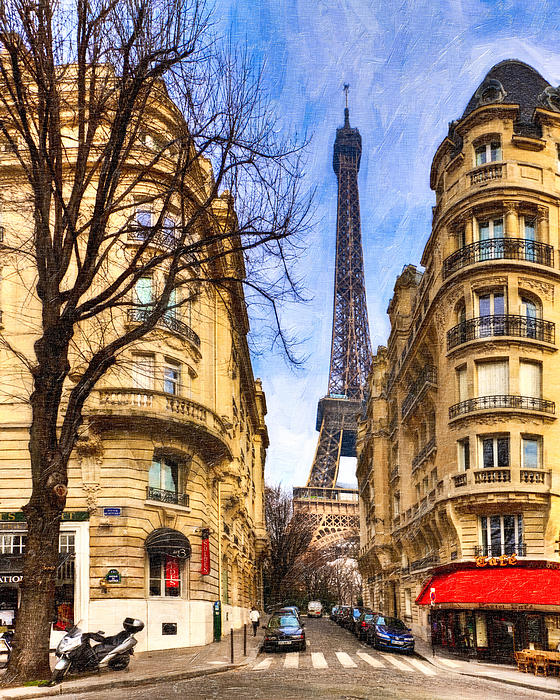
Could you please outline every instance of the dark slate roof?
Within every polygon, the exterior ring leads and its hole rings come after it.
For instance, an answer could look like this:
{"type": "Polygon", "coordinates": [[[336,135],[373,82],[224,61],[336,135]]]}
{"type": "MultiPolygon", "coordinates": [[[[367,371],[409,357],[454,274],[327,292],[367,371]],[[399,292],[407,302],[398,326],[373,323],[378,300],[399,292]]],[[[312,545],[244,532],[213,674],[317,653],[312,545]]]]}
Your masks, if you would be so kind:
{"type": "Polygon", "coordinates": [[[503,104],[513,104],[521,106],[517,120],[523,123],[531,122],[539,95],[550,85],[534,68],[516,59],[508,59],[497,64],[490,70],[469,102],[462,117],[464,118],[480,105],[479,97],[481,89],[484,85],[497,80],[503,87],[505,94],[499,102],[503,104]]]}

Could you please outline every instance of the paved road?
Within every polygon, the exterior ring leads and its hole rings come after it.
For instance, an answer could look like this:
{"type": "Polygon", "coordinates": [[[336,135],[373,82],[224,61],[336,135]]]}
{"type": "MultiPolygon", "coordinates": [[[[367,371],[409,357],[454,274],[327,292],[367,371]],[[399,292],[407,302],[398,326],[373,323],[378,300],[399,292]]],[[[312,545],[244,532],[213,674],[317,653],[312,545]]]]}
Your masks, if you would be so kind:
{"type": "MultiPolygon", "coordinates": [[[[151,686],[111,690],[111,700],[174,700],[181,698],[196,700],[298,700],[305,698],[328,700],[394,700],[515,700],[525,698],[542,698],[544,694],[482,679],[470,678],[436,668],[420,658],[376,651],[357,640],[354,636],[324,618],[306,621],[308,644],[306,652],[260,654],[252,664],[240,670],[179,682],[160,682],[151,686]]],[[[91,700],[91,694],[77,695],[60,695],[67,700],[91,700]]]]}

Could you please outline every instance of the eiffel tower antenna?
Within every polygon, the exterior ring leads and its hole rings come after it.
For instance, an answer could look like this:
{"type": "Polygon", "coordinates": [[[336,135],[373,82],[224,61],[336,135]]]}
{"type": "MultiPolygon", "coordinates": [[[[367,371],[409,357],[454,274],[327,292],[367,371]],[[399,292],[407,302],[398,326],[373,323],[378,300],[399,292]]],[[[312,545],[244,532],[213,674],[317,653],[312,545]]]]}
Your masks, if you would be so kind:
{"type": "Polygon", "coordinates": [[[318,444],[306,487],[294,487],[294,508],[315,512],[318,523],[315,537],[320,545],[357,537],[359,529],[358,491],[337,486],[340,457],[356,457],[357,418],[363,403],[372,356],[366,302],[358,186],[358,177],[362,148],[361,136],[358,129],[350,127],[348,104],[349,84],[344,84],[346,102],[344,126],[337,129],[333,155],[333,167],[338,180],[337,224],[332,336],[328,394],[319,401],[316,428],[319,432],[318,444]]]}

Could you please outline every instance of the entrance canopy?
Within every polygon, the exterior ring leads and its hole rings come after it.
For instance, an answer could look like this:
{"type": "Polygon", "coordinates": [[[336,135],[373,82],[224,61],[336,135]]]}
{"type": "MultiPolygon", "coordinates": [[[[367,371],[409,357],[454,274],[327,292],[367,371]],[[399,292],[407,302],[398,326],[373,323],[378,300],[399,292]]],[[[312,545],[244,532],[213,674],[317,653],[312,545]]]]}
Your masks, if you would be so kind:
{"type": "Polygon", "coordinates": [[[483,604],[542,605],[560,606],[560,570],[543,568],[507,568],[492,568],[459,570],[443,573],[436,573],[423,588],[416,600],[417,605],[429,605],[431,589],[434,589],[435,605],[461,603],[478,605],[483,604]]]}
{"type": "Polygon", "coordinates": [[[191,546],[187,537],[180,532],[170,528],[159,528],[150,533],[145,542],[145,548],[149,554],[157,554],[170,556],[181,559],[188,559],[191,555],[191,546]]]}

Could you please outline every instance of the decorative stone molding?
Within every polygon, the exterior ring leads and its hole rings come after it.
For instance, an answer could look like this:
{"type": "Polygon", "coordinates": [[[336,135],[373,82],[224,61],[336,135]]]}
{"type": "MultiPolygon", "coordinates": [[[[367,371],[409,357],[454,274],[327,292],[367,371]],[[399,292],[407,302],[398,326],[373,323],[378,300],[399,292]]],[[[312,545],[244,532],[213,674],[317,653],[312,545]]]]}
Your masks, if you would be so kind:
{"type": "Polygon", "coordinates": [[[98,493],[100,489],[100,483],[82,483],[82,489],[86,496],[86,505],[88,512],[92,512],[96,510],[98,503],[98,493]]]}
{"type": "Polygon", "coordinates": [[[493,276],[491,277],[486,277],[482,279],[471,282],[471,290],[475,292],[480,289],[484,289],[493,286],[500,286],[498,285],[507,286],[508,278],[504,276],[493,276]]]}
{"type": "Polygon", "coordinates": [[[518,284],[520,288],[522,287],[538,293],[550,302],[554,302],[554,285],[549,283],[531,278],[519,277],[518,280],[518,284]]]}
{"type": "Polygon", "coordinates": [[[77,457],[78,463],[81,469],[83,483],[98,483],[100,478],[100,468],[103,462],[103,456],[104,450],[102,441],[100,435],[94,432],[88,431],[87,435],[78,438],[75,449],[77,457]]]}

